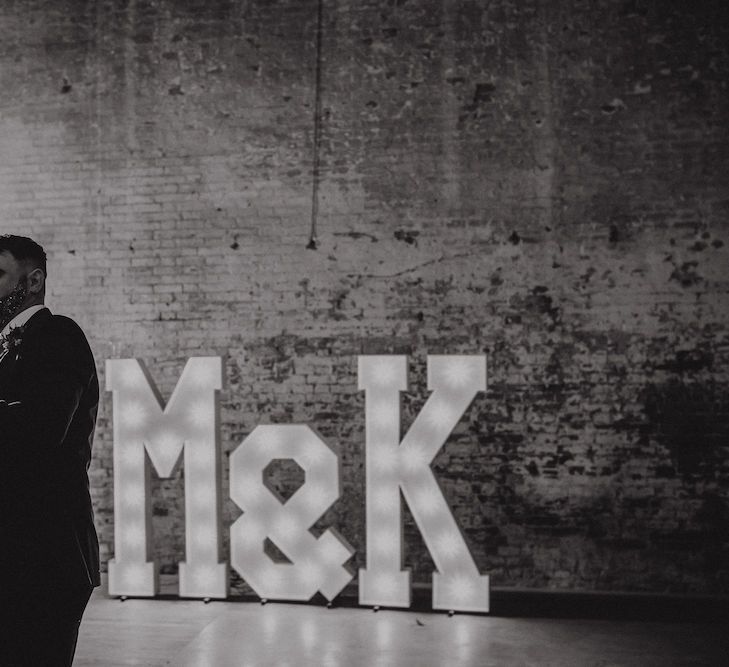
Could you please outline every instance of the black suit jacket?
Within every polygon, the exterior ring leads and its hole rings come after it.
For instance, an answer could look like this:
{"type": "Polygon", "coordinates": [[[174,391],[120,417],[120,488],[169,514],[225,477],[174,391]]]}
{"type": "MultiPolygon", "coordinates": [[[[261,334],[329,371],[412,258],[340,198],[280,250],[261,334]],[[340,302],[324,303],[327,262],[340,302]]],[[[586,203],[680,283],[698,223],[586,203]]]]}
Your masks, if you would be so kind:
{"type": "Polygon", "coordinates": [[[26,325],[19,345],[0,362],[0,596],[18,594],[29,588],[38,588],[52,595],[54,590],[78,589],[99,584],[99,552],[89,488],[88,474],[99,396],[99,388],[94,358],[83,332],[72,319],[52,314],[45,309],[33,315],[26,325]]]}

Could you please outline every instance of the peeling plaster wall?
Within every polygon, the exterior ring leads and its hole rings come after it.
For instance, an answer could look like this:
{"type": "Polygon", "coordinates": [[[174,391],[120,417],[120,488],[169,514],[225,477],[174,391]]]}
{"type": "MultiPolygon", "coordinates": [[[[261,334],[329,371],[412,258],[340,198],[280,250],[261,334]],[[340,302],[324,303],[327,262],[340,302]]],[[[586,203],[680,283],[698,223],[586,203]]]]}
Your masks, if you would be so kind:
{"type": "MultiPolygon", "coordinates": [[[[227,489],[227,456],[258,423],[311,422],[342,458],[343,495],[316,527],[334,526],[358,549],[352,564],[364,565],[364,397],[357,391],[356,356],[363,353],[407,354],[411,365],[411,391],[402,402],[405,428],[424,404],[426,354],[487,353],[490,389],[474,402],[433,466],[478,565],[496,586],[729,594],[729,124],[729,12],[725,2],[381,0],[323,0],[318,249],[307,250],[311,210],[317,6],[315,0],[24,1],[0,6],[0,232],[30,233],[50,251],[50,306],[75,317],[88,333],[102,377],[105,358],[134,356],[144,359],[163,394],[169,396],[188,356],[223,355],[228,383],[222,394],[223,489],[227,489]]],[[[155,551],[163,572],[173,573],[184,552],[183,479],[154,482],[155,551]]],[[[104,562],[113,555],[111,400],[107,394],[101,405],[91,478],[104,562]]],[[[405,559],[415,582],[429,582],[433,564],[407,512],[405,559]]],[[[285,494],[299,481],[293,467],[280,466],[270,481],[285,494]]],[[[226,526],[239,513],[225,501],[226,526]]]]}

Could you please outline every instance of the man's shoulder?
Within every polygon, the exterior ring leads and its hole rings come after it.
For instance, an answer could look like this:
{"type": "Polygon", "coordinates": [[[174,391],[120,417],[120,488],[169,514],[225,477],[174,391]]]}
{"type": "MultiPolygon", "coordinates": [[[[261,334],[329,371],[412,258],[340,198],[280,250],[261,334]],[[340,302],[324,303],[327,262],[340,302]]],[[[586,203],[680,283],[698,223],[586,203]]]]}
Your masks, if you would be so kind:
{"type": "Polygon", "coordinates": [[[34,315],[28,323],[28,333],[32,337],[37,337],[41,339],[46,339],[50,338],[60,342],[82,341],[86,344],[86,337],[80,326],[71,318],[65,315],[53,314],[47,310],[34,315]]]}
{"type": "Polygon", "coordinates": [[[81,328],[74,320],[67,316],[52,314],[48,310],[46,315],[34,322],[28,321],[28,328],[23,336],[24,356],[28,359],[42,364],[48,362],[67,365],[86,370],[95,368],[94,357],[86,336],[81,328]]]}
{"type": "Polygon", "coordinates": [[[67,316],[58,314],[52,314],[49,320],[51,324],[56,330],[71,333],[79,333],[83,334],[81,327],[71,318],[67,316]]]}

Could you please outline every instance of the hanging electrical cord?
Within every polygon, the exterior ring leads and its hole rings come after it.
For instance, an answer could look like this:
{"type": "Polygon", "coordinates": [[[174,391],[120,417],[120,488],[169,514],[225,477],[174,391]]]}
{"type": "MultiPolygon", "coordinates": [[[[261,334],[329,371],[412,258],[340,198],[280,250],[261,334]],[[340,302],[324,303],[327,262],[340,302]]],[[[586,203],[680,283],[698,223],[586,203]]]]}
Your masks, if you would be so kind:
{"type": "Polygon", "coordinates": [[[317,13],[316,54],[315,87],[314,122],[314,145],[312,191],[311,224],[310,238],[306,248],[316,250],[318,246],[317,229],[317,223],[319,211],[320,152],[321,134],[321,98],[322,42],[323,0],[318,0],[317,13]]]}

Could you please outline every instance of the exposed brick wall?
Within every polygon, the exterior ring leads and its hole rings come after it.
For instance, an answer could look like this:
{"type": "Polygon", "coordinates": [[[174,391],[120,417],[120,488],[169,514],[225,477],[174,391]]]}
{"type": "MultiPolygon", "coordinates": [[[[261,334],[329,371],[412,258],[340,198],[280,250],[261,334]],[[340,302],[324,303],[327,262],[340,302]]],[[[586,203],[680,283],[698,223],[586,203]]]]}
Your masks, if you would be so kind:
{"type": "MultiPolygon", "coordinates": [[[[317,3],[313,0],[28,1],[0,6],[0,232],[30,233],[50,251],[50,306],[75,317],[88,333],[102,373],[105,358],[134,356],[144,359],[164,395],[169,396],[188,356],[223,355],[228,385],[222,395],[223,449],[229,454],[258,423],[311,422],[342,457],[344,495],[319,524],[335,526],[357,549],[354,565],[364,564],[363,396],[357,391],[356,354],[409,354],[413,392],[404,399],[405,426],[425,401],[425,355],[443,353],[488,353],[489,391],[477,399],[435,462],[435,470],[480,568],[499,586],[729,594],[729,163],[729,14],[725,2],[378,0],[324,0],[322,52],[322,119],[319,247],[307,251],[311,207],[317,3]]],[[[111,401],[107,394],[101,406],[91,477],[104,560],[113,554],[111,401]]],[[[155,550],[166,573],[184,556],[183,479],[155,482],[155,550]]],[[[409,516],[405,557],[416,582],[428,582],[433,565],[409,516]]],[[[284,489],[292,477],[283,469],[275,481],[284,489]]],[[[238,515],[228,500],[226,523],[238,515]]]]}

